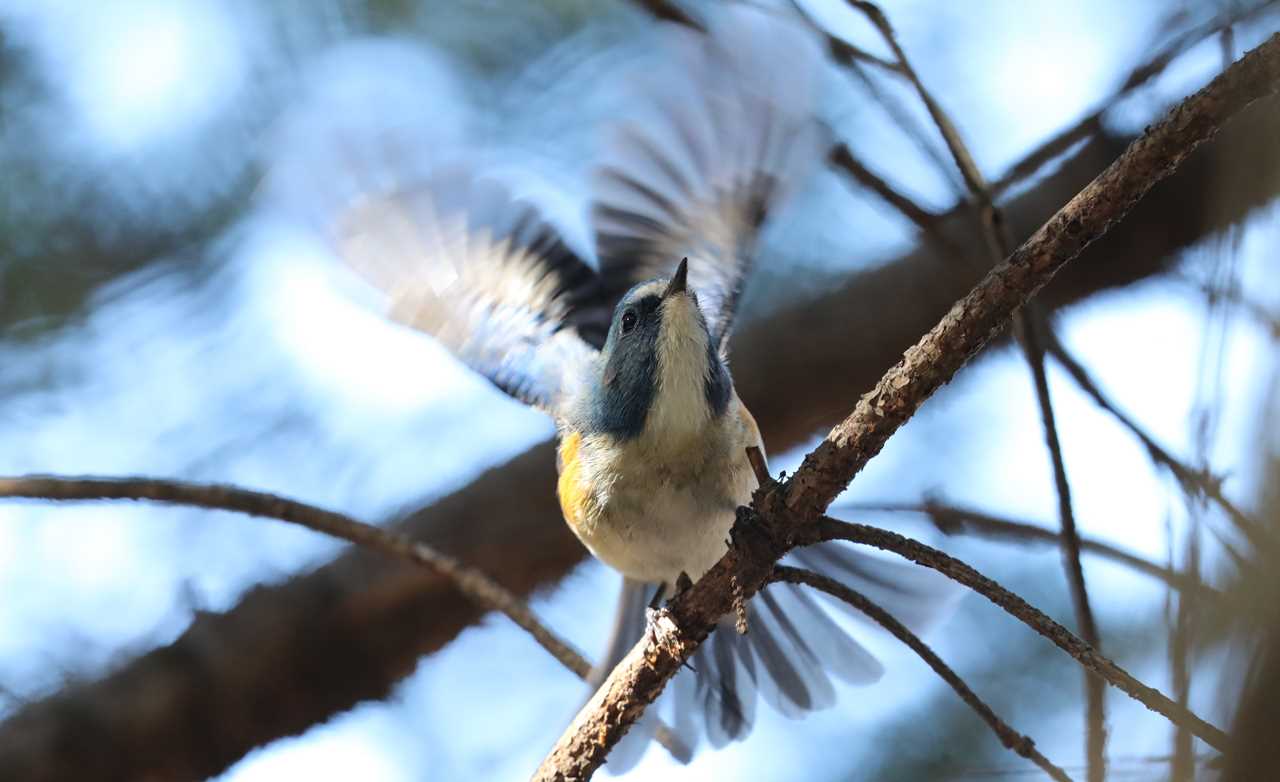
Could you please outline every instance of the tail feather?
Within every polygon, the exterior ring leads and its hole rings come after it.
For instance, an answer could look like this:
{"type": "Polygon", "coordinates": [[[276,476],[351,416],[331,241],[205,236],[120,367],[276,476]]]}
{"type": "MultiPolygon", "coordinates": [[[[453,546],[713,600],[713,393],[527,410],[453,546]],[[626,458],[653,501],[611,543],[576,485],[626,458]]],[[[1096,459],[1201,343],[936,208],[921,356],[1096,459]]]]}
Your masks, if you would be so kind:
{"type": "MultiPolygon", "coordinates": [[[[768,586],[748,605],[748,633],[737,634],[732,617],[726,617],[694,655],[687,670],[679,673],[661,699],[609,756],[609,768],[617,774],[638,763],[660,717],[692,751],[703,735],[717,748],[746,736],[754,723],[758,701],[763,701],[790,718],[834,704],[836,679],[859,686],[873,683],[883,675],[883,666],[837,617],[842,609],[856,617],[866,619],[841,602],[832,600],[797,585],[781,583],[768,586]]],[[[953,605],[956,591],[949,582],[912,565],[882,559],[847,544],[826,543],[793,551],[784,561],[828,575],[863,593],[916,631],[933,623],[953,605]]],[[[619,605],[619,619],[600,668],[599,682],[644,633],[645,608],[657,587],[626,579],[619,605]]]]}
{"type": "MultiPolygon", "coordinates": [[[[917,633],[924,632],[949,613],[959,592],[952,581],[910,563],[885,559],[870,554],[849,543],[828,542],[795,550],[783,560],[784,564],[792,564],[833,577],[865,595],[917,633]]],[[[823,603],[835,605],[864,624],[871,622],[841,601],[823,599],[823,603]]]]}
{"type": "Polygon", "coordinates": [[[816,621],[807,621],[803,626],[808,642],[815,650],[816,664],[843,681],[857,685],[869,685],[879,680],[883,673],[883,665],[848,632],[831,618],[830,613],[804,588],[791,584],[775,584],[769,590],[780,590],[803,608],[799,612],[808,617],[819,617],[816,621]]]}

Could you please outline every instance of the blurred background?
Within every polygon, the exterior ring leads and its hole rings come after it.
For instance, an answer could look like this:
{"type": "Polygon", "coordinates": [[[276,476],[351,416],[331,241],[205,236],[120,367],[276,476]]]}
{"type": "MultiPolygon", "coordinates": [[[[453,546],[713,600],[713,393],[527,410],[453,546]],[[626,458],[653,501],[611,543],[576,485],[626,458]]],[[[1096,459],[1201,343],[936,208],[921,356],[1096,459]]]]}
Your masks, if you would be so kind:
{"type": "MultiPolygon", "coordinates": [[[[591,658],[602,650],[618,580],[572,541],[555,511],[549,420],[509,400],[425,338],[385,322],[335,282],[324,234],[325,199],[424,169],[446,149],[474,149],[539,201],[579,252],[591,258],[585,182],[603,123],[626,112],[618,85],[653,53],[663,25],[645,5],[621,0],[258,2],[243,0],[2,0],[0,29],[0,473],[143,475],[235,483],[406,528],[508,583],[591,658]]],[[[483,616],[438,580],[290,525],[181,507],[0,501],[0,770],[36,757],[84,770],[81,779],[526,779],[586,697],[585,687],[501,616],[483,616]]],[[[1280,694],[1278,422],[1280,109],[1274,99],[1248,110],[1040,296],[1067,359],[1049,358],[1049,382],[1081,534],[1165,570],[1153,574],[1111,555],[1086,552],[1083,565],[1105,652],[1134,674],[1241,737],[1241,756],[1228,762],[1113,689],[1106,694],[1108,779],[1264,779],[1280,694]]],[[[803,454],[990,263],[977,217],[943,142],[873,26],[843,2],[805,1],[806,20],[870,56],[837,47],[824,83],[824,113],[855,162],[817,170],[767,228],[734,347],[734,377],[765,431],[775,469],[793,470],[803,454]],[[914,221],[888,200],[855,171],[870,172],[920,209],[914,221]]],[[[941,3],[886,0],[882,6],[920,77],[958,124],[1020,242],[1167,109],[1280,27],[1280,4],[1177,0],[941,3]]],[[[902,530],[966,559],[1073,629],[1076,625],[1058,548],[998,524],[1002,519],[1056,531],[1058,501],[1031,378],[1021,352],[1006,339],[981,354],[886,446],[840,501],[843,516],[902,530]]],[[[763,709],[749,739],[681,766],[653,748],[629,779],[1040,779],[1043,773],[1011,752],[915,657],[890,637],[863,632],[888,672],[876,686],[840,689],[836,707],[794,722],[763,709]]],[[[972,595],[927,639],[995,709],[1075,778],[1086,779],[1083,678],[1074,661],[972,595]]],[[[793,4],[755,2],[795,18],[793,4]]]]}

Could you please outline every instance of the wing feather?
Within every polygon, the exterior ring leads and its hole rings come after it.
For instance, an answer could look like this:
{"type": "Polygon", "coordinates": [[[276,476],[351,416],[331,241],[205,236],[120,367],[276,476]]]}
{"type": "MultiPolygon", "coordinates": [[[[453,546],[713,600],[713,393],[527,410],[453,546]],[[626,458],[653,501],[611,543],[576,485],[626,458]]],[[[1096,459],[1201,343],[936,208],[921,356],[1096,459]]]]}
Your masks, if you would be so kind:
{"type": "Polygon", "coordinates": [[[335,242],[344,261],[382,293],[391,319],[434,336],[460,359],[510,395],[559,416],[596,352],[570,323],[576,307],[589,299],[597,278],[591,268],[581,262],[531,204],[517,202],[499,182],[477,178],[465,169],[442,169],[415,186],[364,198],[351,205],[340,219],[335,242]]]}
{"type": "Polygon", "coordinates": [[[689,282],[698,296],[714,339],[723,346],[730,332],[742,286],[754,253],[757,235],[766,216],[824,152],[829,136],[814,114],[814,96],[822,62],[822,52],[812,37],[774,16],[746,8],[722,14],[708,36],[672,28],[671,45],[663,64],[636,83],[634,105],[648,110],[615,127],[606,147],[604,162],[594,171],[592,212],[604,290],[614,298],[641,280],[670,275],[681,258],[689,257],[689,282]]]}

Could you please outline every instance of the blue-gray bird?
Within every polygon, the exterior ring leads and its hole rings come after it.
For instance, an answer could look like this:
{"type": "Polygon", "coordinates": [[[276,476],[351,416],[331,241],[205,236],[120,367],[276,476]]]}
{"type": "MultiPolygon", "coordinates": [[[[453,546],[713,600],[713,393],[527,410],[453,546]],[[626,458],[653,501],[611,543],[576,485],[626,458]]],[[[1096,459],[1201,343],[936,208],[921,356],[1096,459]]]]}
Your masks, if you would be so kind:
{"type": "MultiPolygon", "coordinates": [[[[391,318],[432,335],[504,391],[554,417],[559,438],[558,493],[564,518],[592,555],[624,576],[621,604],[597,682],[642,634],[646,607],[656,592],[669,594],[683,577],[697,580],[724,554],[736,507],[748,503],[756,484],[746,448],[763,448],[759,428],[734,388],[726,357],[733,319],[761,225],[811,161],[821,159],[827,138],[812,109],[823,56],[809,36],[767,15],[742,9],[721,17],[706,35],[671,28],[665,67],[628,86],[641,121],[618,122],[592,179],[592,213],[598,268],[577,256],[531,204],[512,197],[505,186],[465,165],[442,167],[416,186],[365,198],[350,208],[339,232],[341,255],[386,297],[391,318]]],[[[705,730],[716,746],[743,735],[751,724],[758,692],[781,711],[792,715],[833,702],[832,675],[861,684],[877,679],[882,668],[816,600],[795,586],[773,585],[754,600],[745,637],[728,626],[715,632],[691,662],[696,675],[681,674],[673,684],[674,726],[690,745],[705,730]]],[[[805,565],[832,574],[893,605],[900,618],[917,623],[931,611],[937,594],[904,575],[905,569],[833,543],[793,554],[805,565]]]]}

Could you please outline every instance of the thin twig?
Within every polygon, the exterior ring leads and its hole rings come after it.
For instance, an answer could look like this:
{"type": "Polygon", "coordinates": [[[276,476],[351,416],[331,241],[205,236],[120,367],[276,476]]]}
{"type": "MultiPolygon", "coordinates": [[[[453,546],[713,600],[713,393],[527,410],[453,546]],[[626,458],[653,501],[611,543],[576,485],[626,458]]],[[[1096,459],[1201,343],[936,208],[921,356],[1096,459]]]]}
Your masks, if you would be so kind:
{"type": "MultiPolygon", "coordinates": [[[[1171,619],[1169,656],[1174,697],[1179,704],[1186,706],[1189,702],[1191,682],[1189,672],[1190,645],[1193,637],[1193,612],[1185,594],[1176,597],[1176,611],[1171,619]]],[[[1170,782],[1186,782],[1194,779],[1195,769],[1193,738],[1189,731],[1180,726],[1175,730],[1170,765],[1170,782]]],[[[1186,555],[1186,565],[1191,573],[1199,573],[1199,547],[1196,527],[1193,523],[1187,534],[1186,555]]],[[[1170,531],[1170,563],[1173,564],[1172,547],[1172,531],[1170,531]]]]}
{"type": "MultiPolygon", "coordinates": [[[[898,64],[868,52],[839,37],[827,34],[823,30],[828,44],[828,48],[834,60],[848,67],[852,67],[856,64],[868,64],[887,72],[902,74],[901,68],[898,64]]],[[[801,15],[808,20],[807,15],[802,10],[801,15]]]]}
{"type": "MultiPolygon", "coordinates": [[[[1003,518],[979,511],[945,504],[928,499],[922,504],[898,503],[839,503],[839,511],[906,513],[925,515],[945,535],[970,534],[989,539],[1040,543],[1061,546],[1061,533],[1033,524],[1003,518]]],[[[1221,599],[1221,593],[1198,578],[1158,564],[1101,541],[1084,537],[1080,539],[1082,551],[1094,554],[1126,566],[1133,570],[1153,577],[1178,590],[1202,600],[1215,601],[1221,599]]]]}
{"type": "Polygon", "coordinates": [[[758,486],[765,486],[773,481],[768,471],[767,464],[760,448],[755,446],[751,446],[746,449],[746,454],[750,465],[757,480],[758,486]]]}
{"type": "Polygon", "coordinates": [[[1005,747],[1033,762],[1055,780],[1070,782],[1070,777],[1038,751],[1033,740],[1009,726],[926,644],[915,634],[885,610],[862,594],[832,578],[807,570],[780,565],[776,567],[771,580],[809,586],[847,603],[879,624],[909,647],[931,667],[989,726],[1005,747]]]}
{"type": "Polygon", "coordinates": [[[522,601],[488,576],[431,547],[394,532],[357,521],[344,515],[271,494],[220,484],[202,484],[137,477],[112,477],[28,475],[0,478],[0,497],[21,498],[59,501],[142,500],[230,511],[288,522],[423,566],[449,579],[468,597],[481,605],[504,614],[528,633],[559,662],[582,679],[592,670],[590,663],[539,621],[522,601]]]}
{"type": "MultiPolygon", "coordinates": [[[[421,566],[449,579],[462,593],[480,605],[506,615],[567,669],[585,681],[591,673],[591,663],[540,621],[521,600],[484,573],[422,543],[392,531],[358,521],[344,515],[279,496],[221,484],[202,484],[146,478],[29,475],[0,478],[0,497],[61,501],[140,500],[229,511],[292,523],[421,566]]],[[[658,725],[658,739],[676,758],[687,758],[691,751],[666,725],[658,725]]]]}
{"type": "MultiPolygon", "coordinates": [[[[771,575],[775,563],[799,540],[801,531],[827,528],[836,521],[820,520],[829,505],[927,399],[1008,324],[1012,314],[1052,278],[1055,273],[1126,214],[1156,182],[1167,176],[1232,116],[1280,87],[1280,37],[1277,33],[1151,127],[1007,259],[991,271],[897,362],[804,460],[797,472],[783,483],[760,488],[753,497],[751,508],[739,508],[728,551],[701,579],[654,614],[645,636],[631,649],[573,721],[533,775],[536,780],[578,780],[588,778],[603,763],[610,750],[696,650],[719,620],[731,611],[736,587],[749,599],[771,575]]],[[[1225,734],[1135,679],[1047,617],[969,568],[978,581],[1017,601],[1007,604],[1036,619],[1034,624],[1085,665],[1171,720],[1186,722],[1210,745],[1225,746],[1225,734]]]]}
{"type": "Polygon", "coordinates": [[[1186,274],[1172,273],[1167,278],[1195,288],[1212,304],[1218,301],[1226,301],[1244,312],[1266,331],[1272,340],[1280,340],[1280,313],[1275,313],[1262,303],[1251,298],[1238,286],[1227,288],[1218,287],[1208,282],[1200,281],[1186,274]]]}
{"type": "Polygon", "coordinates": [[[1045,165],[1069,150],[1073,146],[1101,130],[1103,115],[1124,97],[1158,76],[1178,57],[1194,45],[1227,27],[1245,22],[1262,13],[1280,5],[1280,0],[1267,0],[1256,5],[1228,13],[1186,31],[1167,43],[1146,60],[1133,68],[1109,97],[1103,100],[1098,108],[1083,117],[1070,127],[1057,133],[1019,161],[989,186],[992,197],[998,198],[1014,185],[1034,174],[1045,165]]]}
{"type": "Polygon", "coordinates": [[[1067,372],[1080,388],[1142,443],[1152,460],[1167,469],[1190,496],[1209,499],[1219,506],[1239,529],[1247,535],[1255,546],[1263,550],[1276,546],[1263,531],[1261,524],[1243,511],[1222,492],[1222,480],[1207,471],[1192,468],[1164,448],[1135,421],[1115,405],[1105,394],[1089,372],[1053,333],[1046,336],[1046,350],[1067,372]]]}
{"type": "Polygon", "coordinates": [[[1177,725],[1185,726],[1205,742],[1219,750],[1225,750],[1229,738],[1223,731],[1207,722],[1156,689],[1145,685],[1115,663],[1017,595],[983,575],[967,564],[938,550],[887,530],[823,517],[814,527],[806,530],[801,542],[813,543],[840,540],[869,545],[898,555],[939,572],[979,593],[1075,658],[1081,665],[1142,704],[1177,725]]]}
{"type": "MultiPolygon", "coordinates": [[[[1044,339],[1054,331],[1037,306],[1029,305],[1018,314],[1021,342],[1031,372],[1054,478],[1060,524],[1062,557],[1077,623],[1084,641],[1095,648],[1101,649],[1100,635],[1092,609],[1083,570],[1080,538],[1075,520],[1070,487],[1058,433],[1046,372],[1044,339]]],[[[1089,782],[1101,782],[1105,777],[1106,755],[1105,690],[1098,678],[1086,675],[1084,682],[1086,706],[1086,753],[1089,782]]]]}
{"type": "Polygon", "coordinates": [[[950,152],[957,161],[959,169],[969,189],[974,192],[986,191],[985,184],[974,161],[965,146],[960,140],[959,132],[945,112],[924,86],[901,47],[891,25],[883,12],[873,3],[862,0],[845,0],[848,4],[863,13],[872,23],[890,48],[902,70],[903,74],[914,87],[934,122],[941,132],[950,152]]]}
{"type": "Polygon", "coordinates": [[[848,145],[841,143],[834,148],[829,157],[831,163],[841,169],[859,184],[873,192],[917,227],[928,241],[933,242],[943,257],[963,257],[960,248],[946,238],[940,231],[939,216],[927,210],[900,192],[885,180],[873,172],[860,160],[856,157],[848,145]]]}

